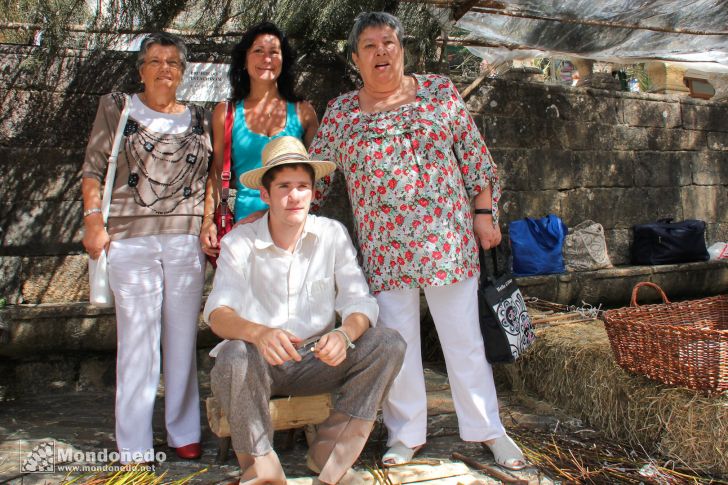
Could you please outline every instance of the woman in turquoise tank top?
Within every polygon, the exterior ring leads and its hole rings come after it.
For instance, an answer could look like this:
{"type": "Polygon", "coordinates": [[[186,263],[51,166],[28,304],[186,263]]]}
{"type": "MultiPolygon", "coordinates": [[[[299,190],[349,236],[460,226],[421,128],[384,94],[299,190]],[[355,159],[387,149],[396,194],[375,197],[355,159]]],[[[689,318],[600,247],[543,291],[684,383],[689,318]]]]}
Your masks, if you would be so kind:
{"type": "MultiPolygon", "coordinates": [[[[232,173],[231,188],[238,189],[234,204],[234,216],[236,221],[266,210],[268,206],[260,200],[259,191],[246,188],[239,181],[238,174],[261,166],[261,155],[263,148],[270,140],[282,136],[293,136],[302,140],[307,148],[318,130],[318,120],[312,105],[298,97],[294,90],[294,79],[295,56],[284,33],[270,22],[263,22],[248,29],[233,50],[229,77],[232,89],[231,102],[235,104],[231,156],[232,173]]],[[[225,148],[224,129],[228,100],[217,104],[212,117],[214,158],[207,181],[203,222],[200,235],[201,248],[207,255],[216,256],[219,251],[216,226],[213,219],[214,211],[220,200],[221,176],[225,148]]]]}

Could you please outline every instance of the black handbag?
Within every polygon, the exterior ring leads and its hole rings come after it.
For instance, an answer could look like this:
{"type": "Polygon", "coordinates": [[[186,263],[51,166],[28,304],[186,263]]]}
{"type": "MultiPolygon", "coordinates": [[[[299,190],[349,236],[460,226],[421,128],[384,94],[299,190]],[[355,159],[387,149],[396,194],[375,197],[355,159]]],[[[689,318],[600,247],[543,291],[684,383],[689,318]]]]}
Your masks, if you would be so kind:
{"type": "Polygon", "coordinates": [[[493,260],[493,270],[487,267],[482,248],[480,254],[481,276],[478,298],[480,325],[485,347],[486,358],[490,364],[513,362],[520,357],[527,348],[534,342],[535,336],[532,323],[527,311],[524,299],[511,274],[505,271],[499,274],[496,250],[489,251],[493,260]]]}
{"type": "Polygon", "coordinates": [[[680,222],[672,222],[674,219],[661,219],[655,222],[633,226],[634,237],[632,247],[632,263],[651,265],[679,263],[699,261],[705,261],[709,259],[709,254],[707,250],[704,236],[705,230],[705,222],[700,220],[687,220],[680,222]]]}

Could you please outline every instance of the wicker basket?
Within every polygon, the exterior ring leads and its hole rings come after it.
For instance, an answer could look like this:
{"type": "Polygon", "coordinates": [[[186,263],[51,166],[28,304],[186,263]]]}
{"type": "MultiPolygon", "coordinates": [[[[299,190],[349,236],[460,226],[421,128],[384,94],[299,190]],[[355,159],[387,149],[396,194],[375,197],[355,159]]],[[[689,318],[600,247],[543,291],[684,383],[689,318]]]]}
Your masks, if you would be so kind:
{"type": "Polygon", "coordinates": [[[634,286],[630,307],[606,311],[604,315],[605,327],[618,364],[625,369],[671,385],[683,386],[708,393],[718,393],[728,390],[728,295],[675,303],[670,303],[662,289],[653,283],[643,282],[634,286]],[[638,290],[645,286],[651,286],[659,291],[665,303],[639,306],[636,301],[638,290]]]}

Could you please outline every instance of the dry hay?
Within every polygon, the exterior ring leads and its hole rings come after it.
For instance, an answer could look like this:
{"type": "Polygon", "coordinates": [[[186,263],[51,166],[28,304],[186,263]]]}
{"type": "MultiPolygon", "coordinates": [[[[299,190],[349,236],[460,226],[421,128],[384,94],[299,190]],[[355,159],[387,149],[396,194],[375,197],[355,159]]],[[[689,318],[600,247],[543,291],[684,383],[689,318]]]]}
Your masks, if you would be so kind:
{"type": "Polygon", "coordinates": [[[602,321],[588,323],[566,324],[538,329],[536,343],[518,364],[523,385],[566,411],[574,414],[601,430],[607,437],[622,440],[637,448],[660,453],[673,460],[680,465],[703,471],[728,475],[728,394],[711,397],[687,389],[667,387],[643,377],[625,372],[616,364],[602,321]]]}

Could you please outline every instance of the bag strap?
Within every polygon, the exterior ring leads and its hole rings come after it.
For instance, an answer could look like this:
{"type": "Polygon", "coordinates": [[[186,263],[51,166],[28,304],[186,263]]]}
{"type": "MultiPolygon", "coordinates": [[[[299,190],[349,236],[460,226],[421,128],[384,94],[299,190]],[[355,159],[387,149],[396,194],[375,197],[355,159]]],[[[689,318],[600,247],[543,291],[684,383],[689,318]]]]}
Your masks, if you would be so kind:
{"type": "Polygon", "coordinates": [[[230,191],[231,169],[231,156],[232,134],[232,130],[234,118],[234,105],[231,101],[227,101],[227,107],[225,121],[224,156],[221,177],[221,197],[222,201],[221,206],[221,223],[224,228],[228,207],[228,200],[230,191]]]}
{"type": "Polygon", "coordinates": [[[125,93],[124,98],[124,107],[121,112],[119,120],[115,134],[111,152],[108,162],[101,205],[102,217],[104,225],[106,227],[110,206],[111,198],[117,167],[117,161],[121,143],[129,114],[131,102],[129,95],[125,93]]]}
{"type": "Polygon", "coordinates": [[[497,276],[501,274],[498,269],[498,260],[497,256],[498,252],[504,251],[498,246],[487,251],[492,259],[492,269],[485,264],[486,252],[479,245],[480,275],[480,283],[481,287],[494,282],[497,276]]]}

